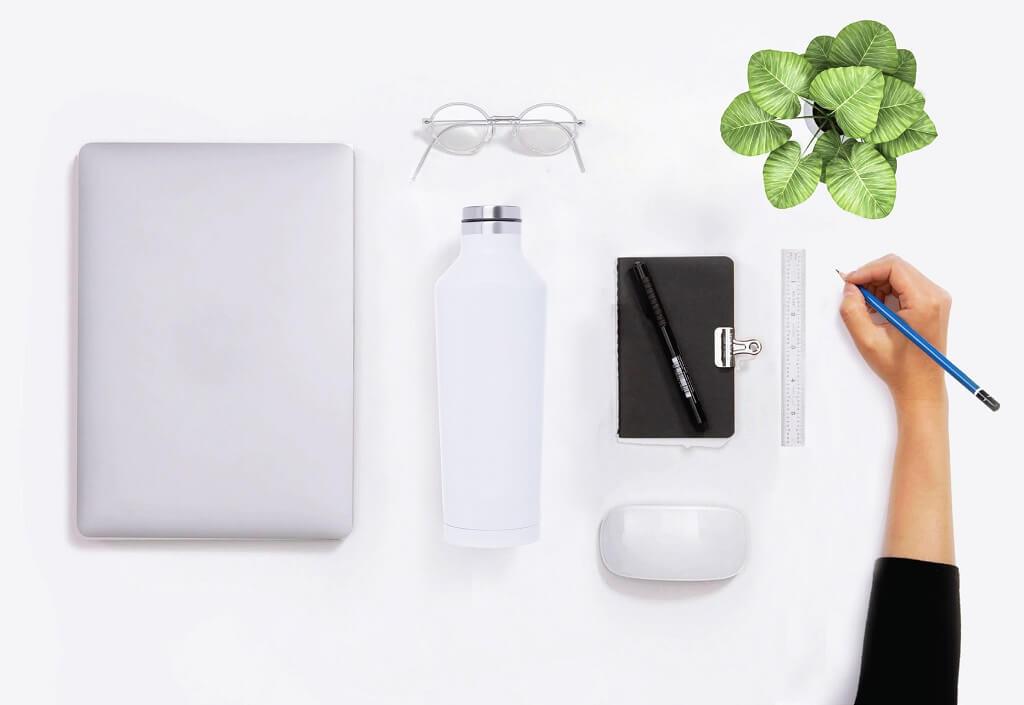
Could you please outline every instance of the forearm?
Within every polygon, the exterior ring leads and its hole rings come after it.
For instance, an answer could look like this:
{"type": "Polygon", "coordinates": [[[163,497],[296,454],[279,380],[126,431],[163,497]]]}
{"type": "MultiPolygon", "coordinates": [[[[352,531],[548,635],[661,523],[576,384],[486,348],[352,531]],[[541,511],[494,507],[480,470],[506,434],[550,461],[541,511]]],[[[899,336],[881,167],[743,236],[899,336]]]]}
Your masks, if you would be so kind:
{"type": "Polygon", "coordinates": [[[892,476],[884,550],[884,555],[950,564],[955,564],[948,431],[948,405],[944,391],[934,399],[897,402],[898,437],[892,476]]]}
{"type": "Polygon", "coordinates": [[[927,401],[901,403],[897,397],[898,438],[893,469],[884,555],[876,564],[865,632],[857,705],[877,705],[881,703],[927,703],[931,705],[954,705],[957,701],[960,643],[959,572],[954,563],[947,404],[944,392],[927,401]]]}

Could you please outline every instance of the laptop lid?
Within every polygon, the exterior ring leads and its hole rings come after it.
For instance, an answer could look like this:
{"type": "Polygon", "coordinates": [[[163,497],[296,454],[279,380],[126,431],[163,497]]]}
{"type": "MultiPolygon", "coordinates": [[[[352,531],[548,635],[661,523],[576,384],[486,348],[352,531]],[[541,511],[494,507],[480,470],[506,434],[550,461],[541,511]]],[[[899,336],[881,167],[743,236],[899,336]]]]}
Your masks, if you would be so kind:
{"type": "Polygon", "coordinates": [[[87,144],[79,153],[77,522],[81,534],[91,537],[180,538],[339,538],[351,531],[353,454],[353,152],[338,144],[87,144]]]}

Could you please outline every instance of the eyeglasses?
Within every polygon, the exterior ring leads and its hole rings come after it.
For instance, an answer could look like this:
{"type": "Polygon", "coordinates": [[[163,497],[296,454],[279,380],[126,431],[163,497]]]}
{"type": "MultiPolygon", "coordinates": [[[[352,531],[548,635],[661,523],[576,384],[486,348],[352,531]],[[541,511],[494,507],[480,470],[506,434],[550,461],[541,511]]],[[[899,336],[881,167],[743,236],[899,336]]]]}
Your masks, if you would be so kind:
{"type": "Polygon", "coordinates": [[[433,135],[411,178],[415,180],[430,153],[435,146],[451,154],[466,156],[476,154],[493,138],[496,126],[507,125],[513,127],[513,136],[533,154],[551,156],[562,153],[571,147],[581,172],[585,169],[576,140],[578,128],[585,124],[567,107],[554,103],[540,103],[527,108],[517,116],[491,115],[478,106],[463,102],[452,102],[438,108],[422,123],[431,129],[433,135]]]}

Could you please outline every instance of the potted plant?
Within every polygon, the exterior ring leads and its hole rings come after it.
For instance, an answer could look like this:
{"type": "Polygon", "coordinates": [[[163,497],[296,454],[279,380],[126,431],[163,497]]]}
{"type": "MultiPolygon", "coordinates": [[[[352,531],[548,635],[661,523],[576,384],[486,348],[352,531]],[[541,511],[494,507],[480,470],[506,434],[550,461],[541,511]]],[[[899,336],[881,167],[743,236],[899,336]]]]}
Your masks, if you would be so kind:
{"type": "Polygon", "coordinates": [[[936,127],[925,111],[925,97],[915,86],[917,65],[913,52],[898,48],[892,32],[880,22],[865,20],[846,25],[836,36],[819,36],[812,39],[803,54],[772,50],[759,51],[751,56],[747,66],[748,89],[729,104],[721,119],[721,134],[725,143],[737,153],[749,156],[768,154],[763,169],[764,188],[769,202],[777,208],[790,208],[808,200],[821,180],[839,207],[865,218],[887,217],[895,203],[897,158],[929,145],[937,136],[936,127]],[[805,148],[792,139],[792,129],[779,120],[812,120],[812,138],[805,148]]]}

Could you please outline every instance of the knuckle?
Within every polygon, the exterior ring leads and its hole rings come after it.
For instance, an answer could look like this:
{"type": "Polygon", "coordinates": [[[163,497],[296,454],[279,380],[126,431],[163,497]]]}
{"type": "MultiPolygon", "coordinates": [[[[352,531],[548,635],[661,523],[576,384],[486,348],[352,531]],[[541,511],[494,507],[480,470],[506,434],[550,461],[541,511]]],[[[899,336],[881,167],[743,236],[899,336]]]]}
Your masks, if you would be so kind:
{"type": "Polygon", "coordinates": [[[879,350],[879,345],[875,338],[868,337],[858,341],[858,344],[863,354],[870,356],[877,354],[879,350]]]}
{"type": "Polygon", "coordinates": [[[948,310],[951,307],[952,299],[951,295],[945,290],[937,287],[934,291],[930,293],[926,300],[926,306],[932,312],[936,313],[948,310]]]}

